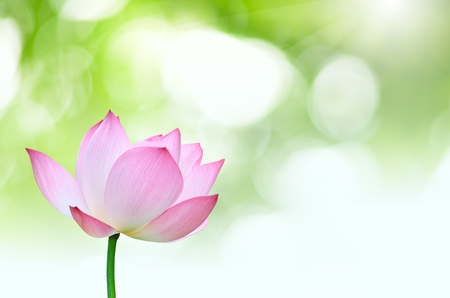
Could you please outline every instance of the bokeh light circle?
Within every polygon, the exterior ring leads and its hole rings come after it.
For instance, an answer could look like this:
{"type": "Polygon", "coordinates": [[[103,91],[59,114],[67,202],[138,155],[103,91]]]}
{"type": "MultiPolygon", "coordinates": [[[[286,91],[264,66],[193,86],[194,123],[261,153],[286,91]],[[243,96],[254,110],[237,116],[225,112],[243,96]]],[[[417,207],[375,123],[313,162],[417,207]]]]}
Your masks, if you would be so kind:
{"type": "Polygon", "coordinates": [[[286,157],[276,172],[276,195],[273,202],[298,210],[307,206],[318,205],[333,206],[334,209],[337,205],[341,206],[346,203],[360,200],[362,196],[373,192],[378,186],[380,179],[380,169],[372,153],[364,146],[347,144],[335,146],[318,146],[303,148],[293,152],[286,157]]]}
{"type": "Polygon", "coordinates": [[[18,106],[16,113],[16,117],[17,125],[21,128],[22,132],[25,132],[29,134],[36,134],[42,131],[49,129],[56,123],[57,119],[55,119],[49,111],[47,107],[43,104],[37,103],[31,100],[23,100],[18,106]]]}
{"type": "Polygon", "coordinates": [[[161,62],[163,53],[165,49],[170,41],[173,34],[173,30],[169,24],[162,20],[146,18],[132,21],[124,25],[113,35],[106,48],[101,64],[103,81],[105,87],[112,101],[122,106],[126,106],[130,107],[147,103],[157,103],[164,95],[161,80],[161,62]]]}
{"type": "Polygon", "coordinates": [[[267,115],[277,103],[285,94],[292,81],[292,70],[282,54],[272,46],[261,41],[236,38],[220,32],[204,29],[199,29],[186,32],[174,41],[165,56],[163,67],[163,78],[165,87],[169,97],[175,102],[190,108],[193,104],[207,117],[223,125],[230,126],[237,126],[250,124],[267,115]]]}
{"type": "Polygon", "coordinates": [[[87,0],[52,0],[52,3],[56,10],[60,13],[61,17],[66,19],[78,21],[94,21],[104,19],[108,17],[112,16],[120,11],[128,2],[128,0],[97,0],[93,1],[87,0]]]}
{"type": "Polygon", "coordinates": [[[7,19],[0,19],[0,110],[6,107],[15,96],[20,83],[20,79],[19,64],[22,50],[21,33],[19,27],[13,19],[5,18],[7,19]]]}
{"type": "Polygon", "coordinates": [[[309,110],[313,121],[318,129],[323,133],[333,138],[344,140],[359,138],[369,131],[368,130],[373,122],[377,108],[379,99],[377,82],[373,73],[367,64],[359,58],[348,56],[338,56],[333,59],[323,67],[313,82],[309,110]]]}

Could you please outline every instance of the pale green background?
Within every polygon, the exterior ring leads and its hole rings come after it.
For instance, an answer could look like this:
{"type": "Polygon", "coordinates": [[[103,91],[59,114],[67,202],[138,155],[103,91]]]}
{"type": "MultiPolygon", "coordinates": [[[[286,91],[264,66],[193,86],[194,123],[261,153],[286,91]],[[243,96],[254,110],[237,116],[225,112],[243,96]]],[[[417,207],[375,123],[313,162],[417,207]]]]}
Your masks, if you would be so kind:
{"type": "Polygon", "coordinates": [[[44,200],[35,183],[25,147],[45,152],[74,173],[78,146],[85,132],[112,109],[120,118],[132,141],[180,127],[183,142],[202,142],[205,161],[227,160],[212,191],[221,195],[206,229],[190,239],[170,244],[157,244],[120,237],[117,255],[117,286],[120,297],[450,297],[450,231],[450,113],[449,109],[450,69],[450,3],[446,0],[358,0],[287,1],[263,0],[140,1],[2,0],[0,8],[0,297],[11,297],[91,297],[106,297],[104,280],[106,239],[93,239],[82,232],[73,221],[59,214],[44,200]]]}

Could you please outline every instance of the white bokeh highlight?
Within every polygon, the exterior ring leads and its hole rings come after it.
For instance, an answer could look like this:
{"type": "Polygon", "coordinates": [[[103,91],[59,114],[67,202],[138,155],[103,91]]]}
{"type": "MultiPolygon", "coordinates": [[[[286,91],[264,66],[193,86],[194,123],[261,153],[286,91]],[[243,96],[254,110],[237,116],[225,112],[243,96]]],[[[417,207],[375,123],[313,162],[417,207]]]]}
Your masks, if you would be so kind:
{"type": "Polygon", "coordinates": [[[52,0],[53,4],[60,13],[61,17],[71,20],[80,21],[94,21],[104,19],[112,16],[122,10],[122,9],[128,2],[128,0],[97,0],[93,1],[87,0],[52,0]]]}
{"type": "Polygon", "coordinates": [[[377,187],[380,180],[380,172],[377,161],[369,150],[359,145],[346,144],[334,146],[321,146],[307,147],[294,152],[289,155],[281,162],[275,175],[276,187],[274,202],[286,207],[322,204],[342,205],[342,203],[357,200],[360,195],[370,193],[377,187]]]}
{"type": "Polygon", "coordinates": [[[13,19],[5,18],[7,19],[0,19],[0,111],[6,107],[16,95],[20,82],[20,70],[19,68],[22,49],[21,34],[19,27],[13,19]]]}
{"type": "Polygon", "coordinates": [[[312,119],[318,129],[323,133],[330,137],[341,140],[356,139],[363,137],[366,134],[374,120],[379,100],[377,82],[373,73],[367,64],[359,58],[348,56],[338,56],[327,63],[321,70],[313,82],[310,101],[309,110],[312,119]]]}
{"type": "Polygon", "coordinates": [[[371,3],[371,9],[369,13],[377,17],[385,22],[394,23],[398,23],[404,21],[412,16],[415,12],[416,4],[409,0],[372,0],[371,3]]]}
{"type": "Polygon", "coordinates": [[[42,131],[50,129],[56,123],[57,119],[51,114],[46,106],[42,104],[35,102],[31,100],[23,100],[18,106],[16,113],[16,121],[18,126],[22,132],[29,134],[36,134],[42,131]]]}
{"type": "Polygon", "coordinates": [[[270,45],[261,41],[246,39],[240,39],[214,30],[198,29],[184,33],[172,43],[165,56],[163,64],[163,78],[166,91],[173,101],[186,107],[196,106],[205,116],[225,126],[238,126],[250,124],[266,116],[285,95],[292,81],[292,70],[281,52],[270,45]]]}
{"type": "Polygon", "coordinates": [[[102,63],[103,81],[105,87],[112,101],[122,106],[138,105],[156,103],[164,96],[161,80],[161,61],[165,50],[173,37],[174,31],[172,27],[165,21],[157,19],[145,18],[129,22],[120,27],[111,38],[107,45],[102,63]]]}

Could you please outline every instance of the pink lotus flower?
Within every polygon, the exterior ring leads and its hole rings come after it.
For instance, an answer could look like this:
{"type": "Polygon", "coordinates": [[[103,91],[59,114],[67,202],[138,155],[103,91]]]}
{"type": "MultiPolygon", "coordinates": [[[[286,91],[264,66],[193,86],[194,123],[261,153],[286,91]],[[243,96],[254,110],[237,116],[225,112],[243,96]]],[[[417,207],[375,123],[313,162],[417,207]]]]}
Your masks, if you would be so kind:
{"type": "Polygon", "coordinates": [[[206,226],[207,218],[217,202],[218,196],[208,194],[223,164],[224,160],[201,165],[202,149],[199,144],[181,144],[179,130],[175,129],[165,136],[159,135],[131,145],[119,119],[110,111],[105,118],[90,129],[82,140],[76,165],[76,179],[58,163],[43,153],[27,148],[36,181],[44,197],[60,212],[67,216],[72,217],[85,232],[94,237],[107,237],[121,232],[133,238],[149,241],[162,242],[172,241],[193,234],[206,226]]]}

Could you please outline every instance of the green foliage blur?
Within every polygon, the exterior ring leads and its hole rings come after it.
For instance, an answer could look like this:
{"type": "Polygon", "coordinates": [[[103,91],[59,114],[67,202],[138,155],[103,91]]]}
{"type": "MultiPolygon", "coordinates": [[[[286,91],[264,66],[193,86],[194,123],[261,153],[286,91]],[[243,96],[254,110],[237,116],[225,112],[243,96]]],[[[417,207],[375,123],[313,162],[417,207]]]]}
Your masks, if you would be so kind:
{"type": "MultiPolygon", "coordinates": [[[[373,152],[385,178],[391,183],[411,184],[435,166],[450,144],[450,114],[449,109],[450,67],[450,2],[443,0],[399,2],[399,7],[391,4],[396,1],[321,0],[317,1],[281,0],[152,1],[148,0],[112,1],[117,6],[108,13],[95,15],[94,8],[86,8],[88,19],[73,1],[55,0],[0,0],[0,36],[4,36],[0,49],[16,44],[9,56],[0,50],[0,69],[4,70],[0,102],[0,228],[4,239],[15,239],[9,245],[14,246],[19,237],[51,239],[52,235],[69,235],[68,230],[79,231],[72,221],[65,220],[46,203],[35,184],[25,148],[29,147],[46,153],[73,173],[79,144],[86,131],[105,116],[110,108],[119,116],[132,141],[180,127],[184,142],[202,142],[207,162],[225,157],[225,166],[213,190],[220,194],[220,203],[212,215],[209,242],[216,231],[225,231],[230,223],[244,214],[273,211],[282,208],[265,190],[276,184],[276,168],[288,154],[307,144],[333,145],[356,142],[373,152]],[[243,123],[236,123],[223,117],[220,122],[197,102],[187,100],[181,104],[171,98],[172,85],[168,86],[163,73],[166,46],[184,33],[199,28],[206,28],[238,41],[262,43],[277,53],[290,69],[289,87],[267,110],[243,123]],[[323,128],[310,110],[314,83],[324,66],[335,57],[350,57],[364,63],[374,81],[374,111],[357,134],[340,135],[323,128]],[[11,61],[17,57],[17,68],[11,61]],[[156,38],[149,41],[141,36],[156,38]]],[[[253,98],[252,105],[258,106],[258,100],[253,98]]],[[[181,80],[175,86],[187,83],[181,80]]],[[[80,239],[86,236],[79,232],[80,239]]]]}

